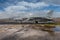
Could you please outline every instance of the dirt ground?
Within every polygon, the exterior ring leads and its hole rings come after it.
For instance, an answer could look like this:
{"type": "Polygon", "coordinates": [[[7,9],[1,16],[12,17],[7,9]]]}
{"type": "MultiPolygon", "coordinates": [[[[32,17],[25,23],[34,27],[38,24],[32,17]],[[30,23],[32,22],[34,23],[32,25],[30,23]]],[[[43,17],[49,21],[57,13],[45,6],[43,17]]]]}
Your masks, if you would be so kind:
{"type": "Polygon", "coordinates": [[[18,24],[20,25],[16,24],[18,25],[12,25],[8,24],[10,25],[4,24],[6,25],[0,25],[0,40],[60,40],[60,32],[54,32],[50,31],[52,32],[44,31],[40,30],[42,29],[37,30],[39,29],[36,29],[36,26],[35,28],[31,25],[27,24],[29,25],[26,25],[22,24],[24,25],[18,24]]]}

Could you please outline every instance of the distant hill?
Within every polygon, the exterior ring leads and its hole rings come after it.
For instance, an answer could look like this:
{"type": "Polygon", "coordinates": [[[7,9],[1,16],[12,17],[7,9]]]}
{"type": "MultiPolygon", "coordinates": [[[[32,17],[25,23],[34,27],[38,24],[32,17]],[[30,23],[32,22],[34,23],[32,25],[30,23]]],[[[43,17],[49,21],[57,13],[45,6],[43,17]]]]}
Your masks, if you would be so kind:
{"type": "Polygon", "coordinates": [[[60,18],[53,18],[54,21],[58,23],[60,23],[60,18]]]}

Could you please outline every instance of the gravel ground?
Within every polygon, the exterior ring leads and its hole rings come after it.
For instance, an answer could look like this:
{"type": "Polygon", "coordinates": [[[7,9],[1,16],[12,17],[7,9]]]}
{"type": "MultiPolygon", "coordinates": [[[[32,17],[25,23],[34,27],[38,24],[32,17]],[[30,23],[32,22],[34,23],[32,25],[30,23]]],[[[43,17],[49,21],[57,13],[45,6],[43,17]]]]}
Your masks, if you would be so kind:
{"type": "Polygon", "coordinates": [[[60,32],[52,32],[48,33],[50,32],[40,30],[34,29],[28,25],[24,25],[26,26],[22,26],[18,27],[18,26],[15,28],[8,28],[6,27],[1,29],[2,30],[3,29],[3,31],[0,31],[0,40],[60,40],[60,32]]]}

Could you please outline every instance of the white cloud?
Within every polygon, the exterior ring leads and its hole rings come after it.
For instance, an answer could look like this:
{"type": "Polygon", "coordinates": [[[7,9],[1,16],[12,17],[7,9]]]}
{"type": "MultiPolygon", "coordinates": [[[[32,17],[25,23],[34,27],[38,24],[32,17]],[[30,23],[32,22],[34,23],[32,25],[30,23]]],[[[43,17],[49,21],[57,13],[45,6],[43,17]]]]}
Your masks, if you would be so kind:
{"type": "Polygon", "coordinates": [[[20,10],[27,10],[27,8],[23,6],[10,6],[6,8],[5,7],[5,11],[14,11],[17,10],[15,11],[20,10]]]}
{"type": "Polygon", "coordinates": [[[60,17],[60,12],[54,12],[53,15],[53,17],[60,17]]]}
{"type": "Polygon", "coordinates": [[[56,5],[60,5],[60,0],[41,0],[44,2],[56,5]]]}
{"type": "Polygon", "coordinates": [[[7,17],[20,16],[20,17],[29,17],[29,14],[32,13],[33,14],[33,16],[45,16],[45,13],[47,13],[47,11],[44,10],[39,12],[39,11],[37,11],[37,9],[36,9],[36,11],[30,12],[32,9],[38,8],[39,9],[39,8],[42,8],[50,5],[44,2],[30,3],[29,2],[24,2],[23,0],[22,2],[19,2],[16,5],[12,5],[7,7],[7,8],[5,8],[5,11],[2,13],[2,12],[0,12],[1,15],[0,15],[0,17],[7,18],[7,17]],[[29,12],[27,12],[29,10],[29,12]],[[27,11],[26,11],[27,10],[27,11]]]}
{"type": "MultiPolygon", "coordinates": [[[[18,16],[19,15],[21,17],[28,17],[30,15],[28,14],[32,12],[30,12],[32,9],[44,7],[46,6],[50,6],[49,5],[43,2],[34,3],[30,3],[22,1],[23,2],[19,2],[15,5],[8,6],[7,9],[6,7],[4,13],[1,13],[2,17],[9,17],[18,16]],[[30,11],[28,12],[26,12],[29,10],[30,8],[30,11]],[[27,11],[26,11],[26,10],[27,10],[27,11]]],[[[34,10],[32,14],[35,13],[34,10]]],[[[37,11],[37,10],[36,9],[36,11],[37,11]]],[[[37,13],[37,15],[38,15],[38,14],[37,13]]]]}
{"type": "Polygon", "coordinates": [[[23,2],[18,2],[17,5],[27,6],[33,8],[37,8],[39,7],[50,6],[44,2],[32,3],[21,1],[23,2]]]}

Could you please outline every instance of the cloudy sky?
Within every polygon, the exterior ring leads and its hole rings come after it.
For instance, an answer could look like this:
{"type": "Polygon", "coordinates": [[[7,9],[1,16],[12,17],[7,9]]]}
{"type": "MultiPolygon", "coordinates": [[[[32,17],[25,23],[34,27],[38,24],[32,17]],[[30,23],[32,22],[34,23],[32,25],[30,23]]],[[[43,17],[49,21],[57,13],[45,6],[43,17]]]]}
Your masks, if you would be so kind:
{"type": "Polygon", "coordinates": [[[11,17],[15,17],[19,16],[20,17],[24,17],[37,16],[47,16],[45,15],[49,12],[47,11],[54,10],[52,18],[53,17],[60,17],[60,0],[0,0],[0,18],[6,18],[11,17]]]}

